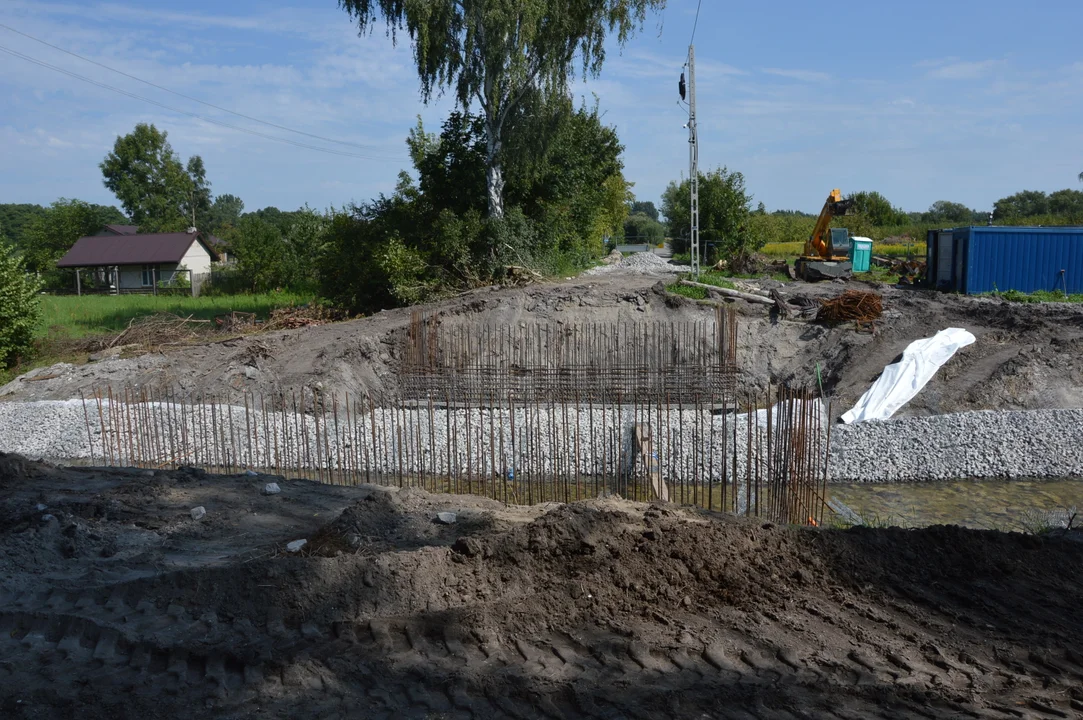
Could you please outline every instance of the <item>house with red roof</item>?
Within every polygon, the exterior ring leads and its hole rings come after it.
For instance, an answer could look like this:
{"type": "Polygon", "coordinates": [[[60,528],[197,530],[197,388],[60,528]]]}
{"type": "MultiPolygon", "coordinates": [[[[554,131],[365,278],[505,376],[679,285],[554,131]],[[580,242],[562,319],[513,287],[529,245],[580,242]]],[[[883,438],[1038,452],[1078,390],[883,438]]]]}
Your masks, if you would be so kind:
{"type": "Polygon", "coordinates": [[[134,225],[105,225],[99,234],[79,238],[73,246],[57,263],[58,268],[71,268],[75,270],[77,294],[92,293],[125,294],[157,294],[163,291],[190,293],[197,297],[202,281],[210,276],[212,263],[226,261],[222,241],[212,235],[201,233],[192,228],[185,232],[143,234],[134,225]]]}

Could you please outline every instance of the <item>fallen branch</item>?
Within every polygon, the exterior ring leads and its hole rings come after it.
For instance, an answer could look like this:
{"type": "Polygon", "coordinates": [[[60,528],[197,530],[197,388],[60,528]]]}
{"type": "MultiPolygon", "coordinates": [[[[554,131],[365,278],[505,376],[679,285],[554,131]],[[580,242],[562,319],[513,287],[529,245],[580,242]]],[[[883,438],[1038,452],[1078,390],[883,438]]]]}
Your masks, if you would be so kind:
{"type": "Polygon", "coordinates": [[[713,285],[685,280],[679,280],[680,284],[692,287],[702,288],[715,293],[728,297],[732,297],[756,303],[770,305],[774,305],[775,301],[766,297],[720,287],[713,285]]]}

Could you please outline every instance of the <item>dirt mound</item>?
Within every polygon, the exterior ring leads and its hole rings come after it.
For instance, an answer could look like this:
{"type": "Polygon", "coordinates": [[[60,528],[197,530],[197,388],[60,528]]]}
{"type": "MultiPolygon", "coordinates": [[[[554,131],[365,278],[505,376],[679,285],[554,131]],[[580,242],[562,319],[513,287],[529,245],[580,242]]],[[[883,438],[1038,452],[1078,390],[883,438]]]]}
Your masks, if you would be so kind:
{"type": "MultiPolygon", "coordinates": [[[[788,382],[809,385],[817,382],[817,366],[826,391],[836,399],[836,414],[842,414],[911,342],[948,327],[962,327],[974,333],[978,342],[960,351],[901,413],[918,415],[986,409],[1083,408],[1083,363],[1074,348],[1083,342],[1083,309],[1080,305],[1011,303],[989,298],[960,297],[916,289],[902,290],[876,283],[779,283],[761,280],[787,297],[803,296],[812,301],[837,296],[846,288],[874,291],[883,297],[883,314],[872,333],[857,333],[850,322],[831,328],[770,316],[768,308],[737,303],[742,314],[737,360],[745,370],[743,380],[751,391],[763,391],[769,383],[788,382]]],[[[133,358],[110,358],[83,366],[60,365],[36,371],[35,379],[18,379],[0,389],[0,396],[10,400],[71,399],[107,386],[169,386],[174,397],[227,397],[242,405],[241,390],[271,397],[280,389],[315,388],[321,392],[380,400],[397,393],[401,366],[395,335],[409,326],[412,308],[381,313],[368,318],[268,333],[216,343],[175,348],[133,358]]],[[[713,309],[666,294],[655,276],[617,273],[518,288],[486,288],[417,309],[440,315],[446,323],[510,328],[524,322],[582,323],[687,322],[710,317],[713,309]]]]}
{"type": "Polygon", "coordinates": [[[432,496],[417,490],[330,487],[283,479],[281,495],[262,496],[257,479],[181,473],[147,475],[56,469],[1,456],[4,514],[22,507],[30,522],[0,527],[0,711],[11,718],[245,717],[743,717],[946,717],[1068,716],[1083,709],[1083,630],[1076,619],[1083,577],[1083,544],[1068,537],[1044,538],[950,528],[833,531],[775,526],[669,506],[633,504],[613,497],[572,505],[525,510],[466,496],[432,496]],[[105,539],[127,537],[129,552],[40,553],[32,563],[18,557],[48,546],[70,525],[105,539]],[[107,508],[139,496],[144,504],[81,519],[72,511],[83,503],[107,508]],[[189,504],[197,501],[208,509],[204,521],[184,519],[189,504]],[[285,551],[286,543],[301,536],[310,542],[300,554],[285,551]],[[433,524],[435,512],[457,511],[453,525],[433,524]],[[37,503],[55,511],[57,527],[51,530],[37,503]]]}

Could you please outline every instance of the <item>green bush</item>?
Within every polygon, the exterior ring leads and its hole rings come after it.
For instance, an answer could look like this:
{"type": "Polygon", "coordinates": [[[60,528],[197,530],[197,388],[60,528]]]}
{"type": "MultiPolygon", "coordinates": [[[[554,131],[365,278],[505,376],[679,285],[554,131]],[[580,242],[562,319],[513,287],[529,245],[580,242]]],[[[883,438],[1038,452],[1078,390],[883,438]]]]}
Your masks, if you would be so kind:
{"type": "Polygon", "coordinates": [[[190,274],[185,265],[182,264],[177,267],[175,272],[167,279],[160,279],[158,282],[158,288],[163,290],[174,289],[191,289],[190,274]]]}
{"type": "Polygon", "coordinates": [[[40,285],[37,279],[26,274],[23,260],[5,245],[0,245],[0,367],[7,368],[17,363],[29,351],[40,314],[38,295],[40,285]]]}

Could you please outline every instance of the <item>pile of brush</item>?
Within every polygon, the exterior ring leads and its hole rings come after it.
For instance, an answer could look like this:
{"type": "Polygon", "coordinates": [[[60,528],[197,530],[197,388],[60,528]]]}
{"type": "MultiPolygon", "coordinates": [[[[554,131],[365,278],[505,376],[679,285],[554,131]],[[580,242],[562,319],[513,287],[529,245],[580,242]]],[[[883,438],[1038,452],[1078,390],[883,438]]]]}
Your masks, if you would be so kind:
{"type": "Polygon", "coordinates": [[[870,323],[880,318],[882,314],[882,298],[875,293],[852,290],[848,290],[841,295],[832,299],[822,301],[815,320],[832,326],[843,322],[854,321],[860,324],[870,323]]]}

